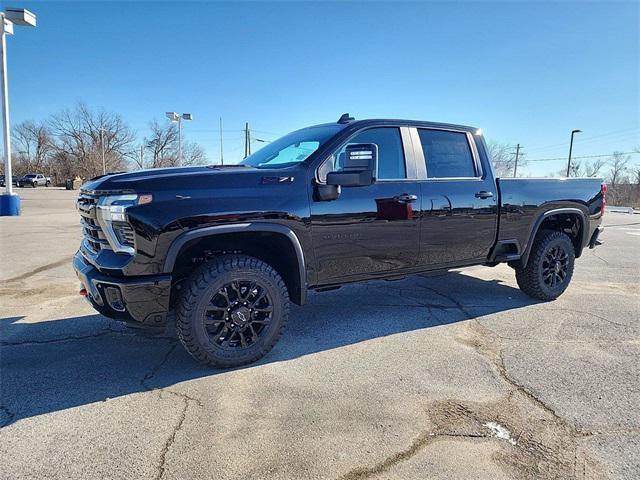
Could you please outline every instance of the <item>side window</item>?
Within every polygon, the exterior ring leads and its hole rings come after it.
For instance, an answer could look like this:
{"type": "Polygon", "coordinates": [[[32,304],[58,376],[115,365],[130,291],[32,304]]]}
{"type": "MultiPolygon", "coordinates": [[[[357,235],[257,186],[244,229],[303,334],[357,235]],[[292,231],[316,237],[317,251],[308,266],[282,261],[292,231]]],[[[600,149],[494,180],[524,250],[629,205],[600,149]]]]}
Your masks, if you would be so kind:
{"type": "Polygon", "coordinates": [[[420,139],[426,162],[427,178],[474,177],[477,175],[470,147],[465,133],[436,130],[418,129],[420,139]]]}
{"type": "Polygon", "coordinates": [[[375,143],[378,147],[378,179],[402,179],[406,178],[406,171],[405,160],[402,142],[399,129],[394,127],[382,127],[369,129],[357,134],[353,137],[334,154],[335,159],[334,170],[341,170],[344,161],[346,145],[360,143],[375,143]]]}

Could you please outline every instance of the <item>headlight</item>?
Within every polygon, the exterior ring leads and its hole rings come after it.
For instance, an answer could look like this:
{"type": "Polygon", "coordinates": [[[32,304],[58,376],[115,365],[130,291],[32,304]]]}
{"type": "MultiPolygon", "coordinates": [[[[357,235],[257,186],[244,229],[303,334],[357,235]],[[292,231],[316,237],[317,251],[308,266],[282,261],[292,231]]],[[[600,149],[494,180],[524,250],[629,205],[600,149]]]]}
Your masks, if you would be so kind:
{"type": "Polygon", "coordinates": [[[125,214],[126,208],[137,204],[138,195],[134,194],[129,194],[127,195],[118,195],[101,197],[98,207],[99,214],[103,220],[108,222],[117,221],[124,222],[126,221],[125,214]]]}
{"type": "MultiPolygon", "coordinates": [[[[126,212],[127,208],[138,205],[149,203],[153,200],[151,195],[124,194],[126,195],[109,195],[100,198],[97,207],[97,219],[104,232],[111,247],[115,252],[134,254],[136,249],[130,245],[126,245],[122,243],[123,234],[118,235],[114,228],[114,223],[121,228],[126,221],[126,212]]],[[[126,223],[126,227],[130,228],[126,223]]]]}

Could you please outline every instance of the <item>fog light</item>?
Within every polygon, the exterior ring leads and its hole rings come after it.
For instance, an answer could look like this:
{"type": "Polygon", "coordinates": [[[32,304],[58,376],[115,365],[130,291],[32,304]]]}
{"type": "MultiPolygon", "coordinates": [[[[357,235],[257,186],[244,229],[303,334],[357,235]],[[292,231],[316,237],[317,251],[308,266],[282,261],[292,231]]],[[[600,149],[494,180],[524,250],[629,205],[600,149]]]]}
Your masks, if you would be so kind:
{"type": "Polygon", "coordinates": [[[106,286],[105,290],[105,294],[108,304],[115,310],[120,312],[124,312],[125,310],[120,290],[119,288],[111,286],[106,286]]]}

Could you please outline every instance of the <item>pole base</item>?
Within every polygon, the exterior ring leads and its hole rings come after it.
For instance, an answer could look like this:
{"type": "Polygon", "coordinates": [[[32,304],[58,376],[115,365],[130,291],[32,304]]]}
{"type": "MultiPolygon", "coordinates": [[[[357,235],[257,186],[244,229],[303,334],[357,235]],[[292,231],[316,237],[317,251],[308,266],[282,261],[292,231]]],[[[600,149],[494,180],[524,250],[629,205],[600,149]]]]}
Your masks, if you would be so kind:
{"type": "Polygon", "coordinates": [[[20,197],[15,194],[10,195],[6,194],[2,194],[0,197],[0,216],[19,216],[20,214],[21,206],[20,197]]]}

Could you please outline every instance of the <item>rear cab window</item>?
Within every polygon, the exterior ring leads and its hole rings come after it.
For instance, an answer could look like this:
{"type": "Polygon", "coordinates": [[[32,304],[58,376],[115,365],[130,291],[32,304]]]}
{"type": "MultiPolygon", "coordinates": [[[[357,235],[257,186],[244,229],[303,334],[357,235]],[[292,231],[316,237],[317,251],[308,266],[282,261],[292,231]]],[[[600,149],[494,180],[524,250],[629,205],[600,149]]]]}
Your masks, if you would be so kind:
{"type": "Polygon", "coordinates": [[[418,128],[418,132],[426,164],[427,178],[474,178],[479,176],[467,135],[468,134],[461,132],[418,128]]]}

